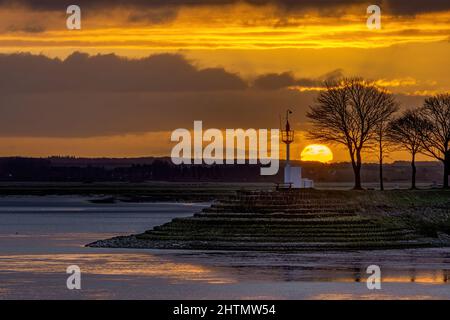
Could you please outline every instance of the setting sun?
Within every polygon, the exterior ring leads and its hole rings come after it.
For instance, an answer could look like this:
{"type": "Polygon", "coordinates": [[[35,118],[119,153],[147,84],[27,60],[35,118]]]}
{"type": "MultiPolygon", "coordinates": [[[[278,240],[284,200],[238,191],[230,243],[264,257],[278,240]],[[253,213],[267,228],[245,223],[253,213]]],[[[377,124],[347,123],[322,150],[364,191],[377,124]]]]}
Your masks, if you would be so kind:
{"type": "Polygon", "coordinates": [[[313,145],[309,145],[304,148],[301,154],[301,160],[304,161],[316,161],[320,162],[325,163],[329,162],[333,160],[333,154],[332,152],[327,146],[318,144],[311,144],[313,145]]]}

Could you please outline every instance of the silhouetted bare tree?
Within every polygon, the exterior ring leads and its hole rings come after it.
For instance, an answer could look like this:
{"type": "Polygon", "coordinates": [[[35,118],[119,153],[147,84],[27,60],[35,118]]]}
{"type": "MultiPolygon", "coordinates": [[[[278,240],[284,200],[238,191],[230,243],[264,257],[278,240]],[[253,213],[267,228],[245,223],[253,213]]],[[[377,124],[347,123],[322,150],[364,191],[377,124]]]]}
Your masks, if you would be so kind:
{"type": "Polygon", "coordinates": [[[425,100],[423,107],[421,109],[421,116],[426,120],[430,122],[432,126],[432,130],[428,130],[421,133],[424,152],[428,155],[440,161],[444,164],[444,176],[443,185],[445,189],[449,187],[448,179],[449,171],[449,167],[446,163],[445,157],[450,151],[450,94],[438,94],[425,100]]]}
{"type": "Polygon", "coordinates": [[[376,127],[376,131],[374,139],[375,139],[375,143],[374,148],[378,154],[379,166],[379,180],[380,190],[384,190],[384,185],[383,168],[384,160],[389,152],[392,146],[392,142],[387,136],[387,129],[390,121],[393,115],[396,110],[392,110],[391,114],[386,116],[386,119],[379,122],[376,127]]]}
{"type": "Polygon", "coordinates": [[[384,89],[377,86],[372,82],[366,81],[360,78],[346,78],[338,81],[330,82],[325,83],[326,89],[319,94],[315,105],[311,107],[306,116],[312,121],[313,129],[309,131],[309,137],[323,142],[343,144],[347,147],[350,156],[355,178],[354,189],[362,189],[361,180],[361,169],[362,163],[361,152],[368,142],[373,141],[376,134],[377,125],[381,122],[386,120],[397,108],[397,104],[393,96],[384,89]]]}
{"type": "Polygon", "coordinates": [[[387,139],[398,145],[402,148],[410,152],[411,156],[411,165],[412,169],[411,186],[412,190],[416,188],[416,169],[415,160],[417,154],[423,152],[422,138],[422,134],[429,131],[432,127],[430,123],[421,116],[420,112],[417,110],[406,110],[400,116],[389,123],[387,130],[387,139]]]}

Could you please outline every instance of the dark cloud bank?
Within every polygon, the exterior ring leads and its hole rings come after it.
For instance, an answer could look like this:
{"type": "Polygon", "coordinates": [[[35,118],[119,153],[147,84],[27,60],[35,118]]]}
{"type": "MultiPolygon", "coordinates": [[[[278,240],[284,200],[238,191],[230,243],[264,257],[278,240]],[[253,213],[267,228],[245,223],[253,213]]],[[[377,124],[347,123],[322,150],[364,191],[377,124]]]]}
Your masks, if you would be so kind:
{"type": "Polygon", "coordinates": [[[265,74],[260,76],[255,79],[254,83],[254,87],[266,90],[275,90],[293,86],[310,87],[319,87],[323,86],[324,82],[336,80],[344,76],[342,69],[337,69],[316,79],[304,78],[297,78],[290,72],[265,74]]]}
{"type": "Polygon", "coordinates": [[[150,8],[169,7],[176,8],[181,6],[224,5],[241,2],[245,2],[254,5],[277,4],[281,9],[294,10],[310,9],[313,8],[322,10],[328,14],[334,9],[337,9],[337,14],[346,7],[353,5],[358,5],[367,6],[371,4],[376,4],[380,5],[385,9],[394,14],[403,15],[407,15],[428,12],[433,12],[450,10],[450,1],[446,0],[378,0],[374,1],[354,0],[79,0],[75,2],[64,0],[60,1],[48,0],[0,0],[0,5],[22,4],[36,10],[64,10],[68,5],[75,4],[79,5],[85,8],[100,8],[105,9],[118,6],[127,7],[137,7],[141,9],[150,8]]]}
{"type": "Polygon", "coordinates": [[[267,90],[256,86],[241,77],[222,68],[210,68],[200,69],[180,55],[168,54],[161,54],[139,59],[124,59],[113,54],[92,56],[76,52],[64,60],[50,58],[40,55],[22,54],[0,55],[0,106],[2,113],[0,120],[0,136],[15,136],[80,137],[119,134],[135,132],[173,130],[180,127],[191,128],[194,120],[203,120],[207,126],[220,128],[249,127],[263,128],[277,125],[280,111],[297,103],[306,106],[312,101],[313,94],[304,95],[288,90],[267,90]]]}
{"type": "Polygon", "coordinates": [[[81,53],[75,53],[63,60],[28,54],[0,55],[0,111],[0,136],[45,137],[84,137],[155,131],[171,131],[177,128],[192,128],[193,120],[203,120],[205,127],[226,128],[278,128],[278,115],[290,108],[295,111],[295,125],[301,129],[307,107],[313,103],[317,92],[301,92],[284,88],[292,85],[317,86],[323,80],[341,76],[341,70],[334,71],[318,79],[296,78],[290,73],[260,75],[253,83],[221,68],[199,69],[180,55],[161,54],[134,60],[122,58],[112,54],[91,56],[81,53]]]}
{"type": "Polygon", "coordinates": [[[198,69],[179,55],[163,54],[151,56],[147,58],[131,60],[119,57],[113,54],[92,56],[77,52],[63,60],[27,54],[0,55],[0,91],[13,92],[86,91],[113,91],[118,92],[141,91],[204,91],[245,89],[247,85],[245,81],[235,74],[230,73],[220,68],[214,68],[198,69]]]}
{"type": "Polygon", "coordinates": [[[179,54],[159,54],[140,59],[130,59],[122,58],[114,54],[102,54],[91,56],[85,53],[75,52],[63,60],[57,59],[52,59],[42,55],[34,55],[26,53],[18,54],[0,54],[0,92],[18,93],[31,92],[167,92],[218,91],[243,90],[253,87],[264,90],[276,90],[292,86],[313,87],[321,86],[323,81],[336,79],[343,76],[342,70],[338,69],[316,79],[302,78],[297,78],[290,72],[264,74],[259,76],[252,82],[245,80],[237,74],[231,73],[222,68],[198,68],[179,54]]]}

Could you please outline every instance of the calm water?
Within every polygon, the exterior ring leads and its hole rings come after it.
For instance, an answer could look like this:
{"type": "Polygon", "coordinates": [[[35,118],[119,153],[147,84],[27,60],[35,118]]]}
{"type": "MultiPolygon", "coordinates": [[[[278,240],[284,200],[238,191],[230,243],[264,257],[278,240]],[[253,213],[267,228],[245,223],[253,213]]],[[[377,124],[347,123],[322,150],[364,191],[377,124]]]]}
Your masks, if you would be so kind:
{"type": "Polygon", "coordinates": [[[215,252],[148,250],[99,249],[83,247],[86,243],[111,236],[140,232],[180,216],[188,216],[201,209],[205,204],[158,203],[154,204],[92,204],[82,197],[0,197],[0,299],[241,299],[450,299],[450,249],[428,249],[354,252],[285,254],[240,252],[215,252]],[[365,281],[367,277],[366,268],[373,263],[382,267],[382,290],[368,290],[365,281]],[[78,265],[82,272],[82,290],[68,290],[66,286],[66,267],[73,264],[78,265]]]}

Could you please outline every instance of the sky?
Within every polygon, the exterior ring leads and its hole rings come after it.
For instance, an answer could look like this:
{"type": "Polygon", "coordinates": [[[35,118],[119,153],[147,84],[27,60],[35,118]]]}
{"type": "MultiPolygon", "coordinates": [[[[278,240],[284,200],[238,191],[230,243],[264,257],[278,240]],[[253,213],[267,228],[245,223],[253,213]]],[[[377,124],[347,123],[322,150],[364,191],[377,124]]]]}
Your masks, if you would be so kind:
{"type": "MultiPolygon", "coordinates": [[[[290,120],[297,133],[291,156],[296,160],[305,146],[315,142],[307,139],[304,133],[309,127],[305,114],[321,89],[323,81],[348,76],[361,76],[375,81],[394,93],[403,108],[413,108],[421,105],[427,96],[442,92],[450,92],[450,78],[447,71],[450,52],[450,4],[449,0],[409,1],[305,0],[251,0],[245,1],[223,0],[128,0],[77,0],[81,10],[81,30],[67,30],[66,25],[66,8],[73,3],[64,1],[0,0],[0,156],[46,156],[55,155],[124,157],[169,155],[174,143],[170,142],[170,133],[177,128],[192,129],[194,120],[202,120],[205,128],[278,128],[280,115],[288,108],[294,111],[290,120]],[[377,4],[381,9],[381,30],[367,29],[367,6],[377,4]]],[[[342,148],[330,145],[335,161],[348,161],[348,156],[342,148]]],[[[408,160],[406,152],[392,152],[387,161],[408,160]]],[[[365,160],[376,161],[374,152],[366,152],[365,160]]]]}

